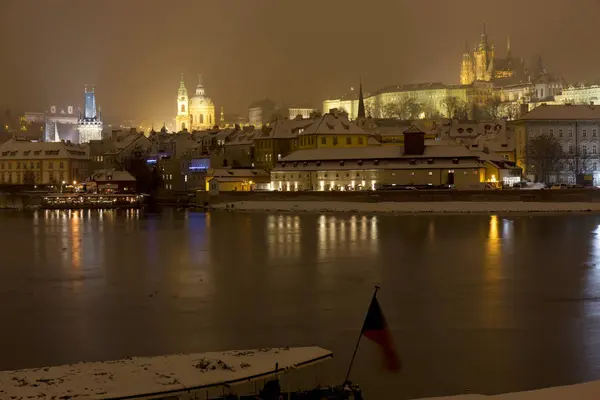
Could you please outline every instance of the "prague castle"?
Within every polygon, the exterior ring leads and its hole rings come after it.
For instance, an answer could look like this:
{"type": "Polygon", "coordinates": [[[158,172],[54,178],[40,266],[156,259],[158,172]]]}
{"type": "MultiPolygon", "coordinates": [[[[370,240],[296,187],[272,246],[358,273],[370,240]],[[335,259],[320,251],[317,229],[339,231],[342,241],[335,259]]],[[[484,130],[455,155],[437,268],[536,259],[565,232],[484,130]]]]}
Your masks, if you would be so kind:
{"type": "Polygon", "coordinates": [[[514,60],[511,55],[510,43],[510,39],[507,40],[507,51],[506,58],[496,58],[495,47],[488,42],[486,27],[484,22],[479,43],[470,53],[468,46],[466,46],[462,59],[460,71],[460,83],[463,85],[469,85],[476,81],[483,81],[488,82],[500,79],[509,78],[521,75],[525,75],[525,69],[521,60],[514,60]]]}
{"type": "Polygon", "coordinates": [[[200,75],[198,78],[198,84],[196,87],[195,94],[189,99],[188,94],[182,74],[178,91],[177,100],[176,130],[177,132],[186,130],[190,132],[200,130],[211,129],[215,124],[215,107],[213,102],[210,98],[206,96],[204,87],[200,75]]]}
{"type": "MultiPolygon", "coordinates": [[[[539,103],[553,100],[562,90],[562,81],[550,75],[547,71],[540,57],[529,67],[523,59],[514,57],[511,53],[510,40],[507,40],[506,57],[497,57],[496,49],[488,40],[485,23],[483,27],[479,42],[472,51],[466,48],[460,63],[460,84],[445,84],[440,82],[396,85],[384,87],[367,94],[364,99],[367,115],[378,118],[414,119],[419,118],[435,119],[440,117],[455,118],[493,119],[500,117],[515,119],[526,109],[533,108],[539,103]]],[[[358,94],[352,89],[347,95],[323,100],[323,113],[335,108],[346,111],[351,119],[357,118],[358,108],[358,94]]]]}

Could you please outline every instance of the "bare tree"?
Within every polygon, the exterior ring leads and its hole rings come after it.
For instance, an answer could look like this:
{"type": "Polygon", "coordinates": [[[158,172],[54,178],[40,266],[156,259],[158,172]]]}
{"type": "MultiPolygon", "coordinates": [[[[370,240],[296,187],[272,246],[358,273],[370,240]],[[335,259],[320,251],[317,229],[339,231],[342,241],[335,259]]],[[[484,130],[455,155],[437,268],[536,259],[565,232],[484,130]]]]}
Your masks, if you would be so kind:
{"type": "Polygon", "coordinates": [[[492,98],[487,100],[485,104],[480,108],[482,108],[483,116],[484,118],[488,118],[494,120],[501,118],[502,114],[502,106],[500,98],[497,95],[492,98]]]}
{"type": "Polygon", "coordinates": [[[581,146],[581,148],[577,148],[574,153],[570,153],[565,156],[564,169],[572,173],[577,181],[577,177],[593,171],[595,169],[598,156],[590,153],[587,147],[581,146]]]}
{"type": "Polygon", "coordinates": [[[418,103],[412,98],[408,98],[403,102],[402,107],[405,118],[404,119],[414,120],[419,118],[422,111],[422,105],[418,103]]]}
{"type": "Polygon", "coordinates": [[[546,134],[542,134],[529,139],[526,149],[526,154],[527,164],[535,176],[537,182],[549,183],[552,175],[560,171],[565,157],[560,141],[552,135],[546,134]]]}
{"type": "Polygon", "coordinates": [[[422,106],[413,99],[411,98],[407,98],[394,102],[390,102],[378,107],[378,114],[380,118],[392,118],[404,120],[411,120],[418,119],[422,111],[422,106]]]}
{"type": "Polygon", "coordinates": [[[446,116],[449,118],[464,119],[468,119],[468,108],[466,103],[462,100],[455,96],[447,96],[443,101],[443,105],[446,111],[446,116]]]}

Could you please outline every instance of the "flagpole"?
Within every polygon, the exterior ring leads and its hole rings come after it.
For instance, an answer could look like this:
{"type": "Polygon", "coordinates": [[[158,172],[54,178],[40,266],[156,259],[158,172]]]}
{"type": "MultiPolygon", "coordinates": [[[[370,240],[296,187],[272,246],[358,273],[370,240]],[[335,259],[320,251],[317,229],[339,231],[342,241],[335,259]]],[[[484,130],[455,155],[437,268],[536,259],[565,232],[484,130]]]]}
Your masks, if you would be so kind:
{"type": "MultiPolygon", "coordinates": [[[[361,326],[361,331],[360,331],[352,357],[350,361],[349,367],[343,384],[347,383],[350,375],[355,357],[361,340],[363,335],[362,328],[361,326]]],[[[373,297],[372,295],[371,303],[376,297],[377,293],[380,288],[379,286],[375,285],[374,288],[373,297]]]]}

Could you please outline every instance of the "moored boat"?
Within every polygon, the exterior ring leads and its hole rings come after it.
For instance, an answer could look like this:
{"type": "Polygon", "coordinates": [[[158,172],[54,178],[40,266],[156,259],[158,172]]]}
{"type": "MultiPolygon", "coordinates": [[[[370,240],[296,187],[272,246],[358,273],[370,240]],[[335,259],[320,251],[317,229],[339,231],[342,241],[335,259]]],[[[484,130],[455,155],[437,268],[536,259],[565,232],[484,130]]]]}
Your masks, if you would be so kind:
{"type": "Polygon", "coordinates": [[[360,390],[355,386],[347,384],[340,387],[318,388],[293,392],[282,392],[279,388],[278,377],[294,370],[316,364],[332,358],[332,352],[319,347],[279,348],[187,354],[152,357],[137,357],[114,361],[90,362],[58,366],[0,372],[0,399],[7,399],[137,399],[248,398],[269,400],[282,398],[299,399],[323,398],[336,399],[360,398],[360,390]],[[239,397],[235,392],[235,386],[258,381],[267,381],[259,393],[239,397]],[[210,397],[211,391],[221,390],[223,395],[210,397]]]}

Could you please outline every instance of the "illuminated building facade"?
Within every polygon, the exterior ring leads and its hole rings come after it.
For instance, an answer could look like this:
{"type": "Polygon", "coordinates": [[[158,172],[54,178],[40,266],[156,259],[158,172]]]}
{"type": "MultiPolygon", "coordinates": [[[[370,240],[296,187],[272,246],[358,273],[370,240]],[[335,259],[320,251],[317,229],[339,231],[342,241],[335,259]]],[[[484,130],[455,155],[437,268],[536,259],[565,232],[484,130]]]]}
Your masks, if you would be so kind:
{"type": "Polygon", "coordinates": [[[79,135],[79,143],[88,143],[92,140],[102,140],[102,133],[103,125],[101,117],[101,112],[98,111],[96,107],[95,94],[95,90],[93,86],[90,91],[86,86],[84,94],[85,94],[85,103],[83,115],[79,117],[77,128],[79,135]]]}
{"type": "Polygon", "coordinates": [[[507,55],[505,59],[496,58],[494,45],[490,44],[488,40],[485,23],[484,22],[482,31],[478,45],[471,52],[467,45],[462,58],[460,72],[460,83],[467,86],[475,81],[484,81],[488,82],[497,79],[509,78],[517,75],[523,68],[521,60],[512,60],[510,46],[510,38],[507,42],[507,55]]]}
{"type": "Polygon", "coordinates": [[[600,86],[596,85],[588,86],[583,85],[577,87],[571,86],[562,90],[562,94],[555,96],[555,100],[557,103],[568,104],[577,104],[600,105],[600,86]]]}
{"type": "Polygon", "coordinates": [[[0,145],[0,184],[35,185],[53,185],[65,183],[71,184],[74,180],[80,182],[88,176],[90,158],[87,148],[70,142],[36,142],[12,139],[0,145]]]}
{"type": "MultiPolygon", "coordinates": [[[[393,118],[410,120],[427,118],[432,119],[443,117],[453,117],[457,110],[448,107],[447,98],[454,98],[456,107],[462,109],[471,118],[476,107],[484,107],[494,96],[494,85],[490,82],[476,81],[469,85],[447,85],[440,83],[426,83],[386,86],[364,97],[364,103],[367,116],[375,118],[393,118]],[[416,112],[402,106],[410,103],[417,106],[416,112]]],[[[333,109],[341,110],[347,113],[350,119],[357,119],[359,109],[359,96],[353,92],[339,99],[323,101],[323,113],[327,113],[333,109]]]]}
{"type": "Polygon", "coordinates": [[[198,77],[198,84],[196,87],[195,94],[189,99],[187,91],[182,75],[178,91],[177,100],[176,131],[179,132],[185,130],[190,132],[209,129],[216,125],[215,114],[215,107],[213,101],[206,95],[204,87],[202,83],[201,76],[198,77]]]}
{"type": "Polygon", "coordinates": [[[475,188],[486,179],[484,167],[477,156],[463,146],[451,141],[425,140],[425,134],[415,127],[405,131],[404,146],[384,146],[372,144],[364,147],[332,146],[307,148],[299,150],[282,159],[271,172],[271,186],[273,190],[286,191],[312,190],[317,191],[337,190],[341,191],[354,190],[371,190],[399,185],[452,185],[457,188],[475,188]]]}
{"type": "Polygon", "coordinates": [[[49,111],[45,112],[27,112],[24,117],[27,127],[34,125],[39,126],[42,132],[41,140],[48,142],[56,142],[62,140],[69,140],[76,143],[78,140],[77,125],[79,120],[73,106],[69,105],[63,108],[52,105],[49,111]]]}
{"type": "Polygon", "coordinates": [[[551,182],[574,184],[578,174],[593,174],[594,186],[600,185],[600,106],[590,105],[578,105],[562,104],[560,105],[540,105],[526,114],[519,120],[515,122],[516,144],[516,161],[530,179],[539,179],[538,173],[528,160],[527,147],[531,139],[544,134],[554,136],[561,144],[564,156],[559,169],[546,178],[551,182]]]}

